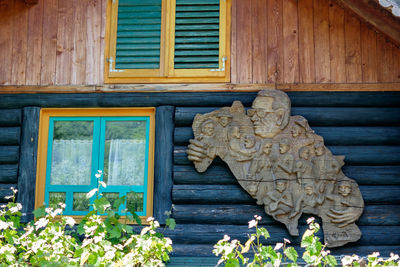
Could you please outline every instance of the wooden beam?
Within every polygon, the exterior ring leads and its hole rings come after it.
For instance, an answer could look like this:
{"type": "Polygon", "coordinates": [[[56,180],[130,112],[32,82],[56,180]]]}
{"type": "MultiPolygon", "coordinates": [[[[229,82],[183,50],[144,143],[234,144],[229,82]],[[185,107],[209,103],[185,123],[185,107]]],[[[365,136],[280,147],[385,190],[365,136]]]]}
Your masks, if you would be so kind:
{"type": "Polygon", "coordinates": [[[33,5],[37,4],[39,0],[24,0],[25,3],[29,5],[33,5]]]}
{"type": "Polygon", "coordinates": [[[141,92],[153,92],[157,93],[164,92],[256,92],[265,89],[279,89],[287,92],[294,91],[400,91],[400,83],[395,83],[300,83],[281,83],[273,84],[269,83],[261,84],[140,84],[98,85],[65,85],[59,86],[55,85],[47,86],[17,86],[13,85],[5,86],[0,86],[0,94],[19,94],[28,93],[32,94],[39,93],[118,93],[141,92]]]}
{"type": "Polygon", "coordinates": [[[339,4],[345,8],[350,10],[360,17],[364,21],[372,25],[378,30],[384,34],[388,37],[398,45],[400,45],[400,18],[395,17],[392,13],[385,9],[374,1],[368,0],[334,0],[339,4]]]}

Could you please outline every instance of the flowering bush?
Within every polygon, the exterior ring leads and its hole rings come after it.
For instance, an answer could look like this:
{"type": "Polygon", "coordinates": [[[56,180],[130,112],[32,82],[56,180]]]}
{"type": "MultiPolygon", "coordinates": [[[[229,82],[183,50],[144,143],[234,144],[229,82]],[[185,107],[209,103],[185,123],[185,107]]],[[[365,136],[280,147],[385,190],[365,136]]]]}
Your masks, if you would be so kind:
{"type": "MultiPolygon", "coordinates": [[[[22,205],[14,202],[17,190],[12,188],[14,195],[6,198],[13,199],[6,205],[1,206],[0,215],[0,266],[80,266],[84,265],[93,266],[165,266],[164,262],[169,260],[169,254],[172,250],[172,241],[156,231],[161,225],[151,217],[147,220],[149,225],[143,228],[139,235],[133,232],[132,226],[120,222],[120,216],[112,210],[109,202],[99,194],[99,188],[106,185],[99,180],[99,186],[87,194],[88,199],[97,193],[93,206],[93,210],[83,218],[76,231],[71,229],[76,223],[72,217],[61,215],[66,205],[61,203],[56,207],[40,208],[34,212],[37,221],[28,223],[22,231],[20,222],[22,205]],[[104,220],[98,213],[107,215],[104,220]],[[83,241],[77,236],[76,232],[82,236],[83,241]]],[[[126,198],[122,197],[114,204],[116,211],[126,198]]],[[[140,220],[136,214],[131,214],[127,220],[140,220]]],[[[168,219],[169,226],[173,226],[173,219],[168,219]]]]}
{"type": "MultiPolygon", "coordinates": [[[[299,266],[298,259],[298,252],[292,247],[287,246],[291,242],[285,238],[283,243],[277,243],[274,247],[263,245],[260,240],[262,237],[267,240],[270,236],[266,229],[257,225],[262,218],[259,216],[255,215],[253,220],[249,221],[249,228],[255,228],[255,233],[250,235],[248,239],[244,245],[237,240],[230,240],[230,237],[227,235],[214,246],[213,252],[216,256],[220,256],[217,266],[225,262],[225,267],[234,267],[243,265],[249,267],[261,267],[265,266],[270,267],[286,266],[290,267],[295,266],[299,266]],[[249,252],[253,252],[253,259],[244,256],[249,252]]],[[[305,249],[301,259],[309,266],[337,266],[338,264],[335,257],[331,255],[329,250],[325,250],[325,247],[315,235],[319,231],[320,227],[318,223],[314,222],[314,217],[307,220],[309,227],[302,236],[301,247],[305,249]]],[[[350,256],[346,256],[341,259],[342,266],[350,267],[377,266],[400,266],[399,256],[392,253],[390,258],[386,259],[380,258],[378,253],[374,253],[366,259],[360,258],[356,255],[350,256]]]]}

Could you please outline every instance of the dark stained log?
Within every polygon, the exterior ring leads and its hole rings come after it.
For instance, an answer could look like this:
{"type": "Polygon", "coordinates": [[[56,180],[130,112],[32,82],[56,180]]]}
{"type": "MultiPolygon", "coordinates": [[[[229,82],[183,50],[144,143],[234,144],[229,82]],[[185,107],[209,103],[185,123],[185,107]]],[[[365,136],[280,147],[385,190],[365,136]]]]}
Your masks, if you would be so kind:
{"type": "MultiPolygon", "coordinates": [[[[316,107],[292,107],[292,115],[300,115],[304,116],[312,127],[317,126],[383,126],[400,125],[400,108],[392,107],[394,108],[384,107],[316,107]]],[[[177,126],[191,126],[195,115],[198,113],[202,114],[210,112],[219,108],[220,107],[177,107],[175,117],[177,126]]],[[[383,102],[382,105],[386,105],[383,102]]]]}
{"type": "MultiPolygon", "coordinates": [[[[174,165],[174,184],[181,184],[237,184],[237,181],[227,166],[223,166],[211,165],[204,174],[196,171],[193,165],[174,165]]],[[[345,175],[355,180],[360,185],[400,185],[400,166],[348,166],[344,165],[342,169],[345,175]]]]}
{"type": "Polygon", "coordinates": [[[20,127],[0,127],[0,145],[18,145],[20,142],[20,127]]]}
{"type": "MultiPolygon", "coordinates": [[[[194,224],[179,225],[173,230],[166,229],[163,235],[170,237],[174,243],[189,244],[215,244],[218,240],[222,239],[225,234],[229,235],[233,239],[237,239],[244,244],[244,242],[248,240],[248,235],[255,232],[254,228],[249,229],[247,225],[228,225],[194,224]]],[[[383,227],[379,226],[359,226],[362,233],[361,239],[357,242],[351,244],[352,246],[369,245],[373,244],[377,246],[392,246],[400,244],[400,226],[387,226],[383,227]]],[[[271,237],[265,241],[265,244],[272,244],[274,245],[278,242],[282,242],[284,238],[289,239],[293,245],[299,244],[301,240],[301,236],[307,228],[307,225],[300,225],[299,230],[300,236],[296,237],[290,236],[283,224],[278,225],[272,225],[266,227],[271,237]]],[[[319,231],[316,235],[322,238],[322,231],[319,231]]]]}
{"type": "MultiPolygon", "coordinates": [[[[212,252],[214,244],[199,244],[193,243],[189,244],[173,243],[173,247],[174,249],[171,255],[171,264],[185,263],[187,262],[190,264],[182,265],[175,265],[178,266],[194,266],[189,263],[199,260],[202,264],[199,266],[215,266],[219,258],[216,257],[212,252]],[[185,258],[191,256],[197,258],[185,258]]],[[[381,245],[383,246],[356,246],[351,243],[348,245],[343,247],[337,248],[333,248],[329,249],[332,255],[339,257],[343,255],[351,255],[356,254],[360,256],[366,256],[375,252],[379,251],[382,257],[389,257],[391,252],[398,253],[399,249],[398,245],[387,246],[381,245]]],[[[303,249],[298,246],[293,246],[301,257],[303,249]]],[[[337,259],[339,263],[341,259],[337,259]]]]}
{"type": "Polygon", "coordinates": [[[18,168],[18,164],[13,164],[11,165],[0,165],[0,183],[15,183],[17,182],[18,168]]]}
{"type": "Polygon", "coordinates": [[[0,164],[7,164],[14,163],[18,163],[19,155],[19,146],[0,146],[0,164]]]}
{"type": "MultiPolygon", "coordinates": [[[[322,136],[326,145],[400,145],[400,127],[311,127],[317,134],[322,136]]],[[[174,141],[175,145],[188,145],[189,139],[193,139],[193,131],[191,127],[175,127],[174,141]]]]}
{"type": "Polygon", "coordinates": [[[13,194],[11,189],[10,189],[11,187],[16,188],[17,188],[17,184],[0,184],[0,203],[6,203],[10,201],[9,199],[5,199],[6,196],[11,196],[13,194]]]}
{"type": "Polygon", "coordinates": [[[174,120],[174,107],[170,106],[161,106],[156,109],[156,121],[155,144],[154,189],[154,216],[160,223],[164,223],[167,216],[163,213],[166,211],[170,211],[172,203],[171,194],[172,185],[173,159],[173,142],[174,120]]]}
{"type": "MultiPolygon", "coordinates": [[[[400,146],[328,146],[328,147],[334,155],[345,155],[345,164],[350,165],[396,165],[400,164],[400,146]]],[[[187,159],[186,146],[174,146],[174,164],[179,165],[192,165],[192,162],[187,159]]],[[[222,164],[222,162],[219,158],[215,159],[213,164],[222,164]]]]}
{"type": "MultiPolygon", "coordinates": [[[[173,211],[173,216],[178,224],[192,223],[211,224],[236,224],[247,225],[254,215],[261,215],[262,219],[259,225],[265,225],[280,224],[270,216],[265,213],[263,207],[258,205],[179,205],[175,205],[173,211]]],[[[358,221],[356,225],[400,225],[400,205],[369,205],[364,208],[364,212],[358,221]]],[[[298,224],[306,224],[306,219],[312,215],[303,215],[298,224]]]]}
{"type": "Polygon", "coordinates": [[[21,110],[19,109],[6,109],[4,110],[0,110],[0,126],[17,126],[21,125],[21,110]]]}
{"type": "MultiPolygon", "coordinates": [[[[26,106],[55,107],[97,107],[126,106],[148,106],[171,105],[179,107],[230,106],[234,100],[239,100],[246,106],[250,106],[256,96],[256,93],[208,92],[204,93],[186,92],[180,92],[176,93],[114,93],[56,94],[2,94],[0,98],[0,108],[20,108],[26,106]]],[[[305,92],[287,92],[292,101],[292,106],[297,107],[376,107],[382,106],[389,107],[396,107],[400,101],[400,92],[305,92]]]]}
{"type": "Polygon", "coordinates": [[[25,3],[29,5],[33,5],[37,4],[39,0],[24,0],[25,3]]]}
{"type": "Polygon", "coordinates": [[[23,205],[22,214],[22,221],[27,222],[33,219],[32,211],[34,210],[35,196],[36,172],[38,138],[40,109],[40,107],[25,107],[23,110],[23,123],[22,128],[21,149],[18,179],[18,189],[19,187],[18,202],[23,205]]]}
{"type": "MultiPolygon", "coordinates": [[[[255,205],[255,200],[250,197],[250,195],[238,185],[173,185],[172,196],[173,202],[177,204],[250,204],[255,205]]],[[[364,185],[359,187],[366,204],[400,204],[400,186],[368,186],[364,185]]]]}

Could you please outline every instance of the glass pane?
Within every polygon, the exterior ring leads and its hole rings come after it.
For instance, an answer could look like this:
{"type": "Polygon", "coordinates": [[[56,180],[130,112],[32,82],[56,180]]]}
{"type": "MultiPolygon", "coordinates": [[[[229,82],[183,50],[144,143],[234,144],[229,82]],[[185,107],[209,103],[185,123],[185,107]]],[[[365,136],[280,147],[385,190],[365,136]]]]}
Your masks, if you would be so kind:
{"type": "Polygon", "coordinates": [[[54,134],[52,146],[51,179],[51,184],[58,185],[89,185],[91,173],[92,151],[93,129],[93,121],[54,121],[54,134]]]}
{"type": "Polygon", "coordinates": [[[59,203],[66,203],[66,193],[64,192],[49,192],[49,207],[57,208],[59,207],[59,203]]]}
{"type": "Polygon", "coordinates": [[[86,193],[73,193],[73,211],[89,211],[89,208],[90,200],[86,198],[86,193]]]}
{"type": "Polygon", "coordinates": [[[127,204],[128,210],[134,209],[136,212],[142,212],[143,210],[143,193],[140,193],[131,192],[127,193],[127,204]]]}
{"type": "Polygon", "coordinates": [[[112,210],[113,208],[114,210],[113,205],[114,207],[114,203],[119,197],[119,193],[103,193],[103,197],[104,197],[110,202],[112,210]]]}
{"type": "Polygon", "coordinates": [[[109,185],[144,185],[145,158],[146,148],[146,121],[107,121],[106,126],[106,133],[104,159],[104,182],[109,185]]]}

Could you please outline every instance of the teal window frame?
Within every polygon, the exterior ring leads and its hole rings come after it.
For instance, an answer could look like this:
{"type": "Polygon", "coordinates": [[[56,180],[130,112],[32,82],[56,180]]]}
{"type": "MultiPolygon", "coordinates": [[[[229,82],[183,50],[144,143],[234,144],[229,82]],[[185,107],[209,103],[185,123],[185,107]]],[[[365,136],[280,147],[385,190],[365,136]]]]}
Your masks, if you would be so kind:
{"type": "MultiPolygon", "coordinates": [[[[88,211],[73,211],[73,193],[87,193],[94,188],[97,188],[97,179],[95,176],[98,170],[104,170],[104,161],[105,139],[106,125],[107,121],[146,121],[146,131],[144,176],[144,183],[142,186],[134,185],[130,186],[122,185],[109,185],[105,188],[100,187],[100,193],[119,193],[119,197],[123,196],[132,191],[136,193],[143,193],[143,210],[135,213],[139,216],[146,216],[147,212],[147,204],[148,172],[149,155],[150,129],[150,116],[120,116],[116,117],[104,116],[72,117],[50,117],[49,124],[47,157],[46,170],[45,195],[44,197],[45,203],[49,204],[49,192],[66,192],[66,208],[63,214],[66,215],[75,215],[79,216],[86,215],[88,211]],[[91,170],[90,185],[54,185],[50,184],[51,178],[52,152],[52,146],[54,134],[54,121],[93,121],[92,163],[91,170]]],[[[120,207],[119,212],[122,216],[122,210],[126,209],[125,204],[120,207]]],[[[96,196],[93,196],[90,200],[90,204],[92,204],[96,196]]],[[[92,210],[91,205],[89,210],[92,210]]]]}

